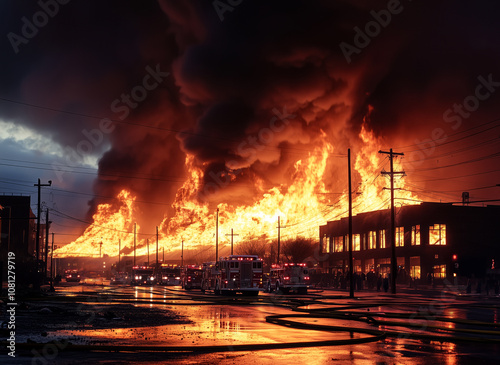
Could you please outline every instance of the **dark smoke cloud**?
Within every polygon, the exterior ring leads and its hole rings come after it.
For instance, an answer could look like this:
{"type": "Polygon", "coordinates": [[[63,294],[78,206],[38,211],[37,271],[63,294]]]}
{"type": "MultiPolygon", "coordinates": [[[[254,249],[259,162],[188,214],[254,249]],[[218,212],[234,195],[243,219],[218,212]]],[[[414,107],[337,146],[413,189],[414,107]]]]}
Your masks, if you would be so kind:
{"type": "MultiPolygon", "coordinates": [[[[500,81],[499,50],[495,41],[499,26],[495,18],[499,5],[492,3],[472,3],[464,1],[425,2],[393,1],[361,2],[335,1],[302,1],[244,2],[223,14],[223,22],[210,2],[193,1],[181,11],[175,10],[176,23],[195,24],[196,35],[187,36],[186,30],[179,26],[177,41],[180,49],[185,50],[176,61],[175,74],[185,105],[199,107],[203,112],[192,132],[208,137],[200,141],[200,136],[180,135],[183,148],[197,156],[197,161],[204,163],[206,173],[216,174],[233,160],[248,175],[258,177],[273,184],[286,182],[284,174],[298,157],[287,149],[294,146],[310,150],[325,131],[339,151],[359,145],[357,136],[370,104],[375,108],[369,119],[369,127],[390,146],[412,144],[430,137],[434,128],[441,128],[448,134],[455,132],[443,120],[443,112],[475,91],[478,76],[493,73],[500,81]],[[263,149],[250,158],[237,147],[249,137],[268,127],[272,109],[285,107],[296,117],[281,135],[275,135],[272,145],[283,149],[273,158],[269,159],[269,149],[263,149]],[[383,18],[390,8],[397,9],[366,46],[359,48],[349,64],[339,46],[342,41],[355,46],[355,26],[366,32],[366,25],[373,22],[376,15],[383,18]],[[280,179],[272,179],[275,171],[280,171],[280,179]]],[[[468,123],[467,128],[494,118],[493,103],[489,99],[468,123]]],[[[171,14],[172,1],[165,0],[161,2],[167,15],[171,14]]],[[[331,174],[345,174],[334,167],[331,174]]]]}
{"type": "MultiPolygon", "coordinates": [[[[106,138],[109,143],[96,146],[92,153],[100,157],[99,178],[93,187],[97,195],[111,196],[127,186],[141,201],[161,203],[141,207],[150,226],[161,220],[185,176],[184,162],[185,152],[195,155],[195,164],[206,172],[202,193],[208,184],[232,174],[235,183],[199,196],[201,200],[213,202],[249,202],[256,191],[254,181],[258,178],[270,186],[287,183],[293,163],[313,149],[326,133],[338,153],[359,145],[358,133],[369,104],[374,107],[369,126],[392,145],[414,143],[414,138],[425,139],[436,126],[448,127],[441,118],[445,110],[474,91],[478,76],[492,74],[500,81],[497,14],[499,6],[494,2],[441,1],[401,1],[402,12],[392,15],[390,22],[348,63],[339,45],[342,41],[353,45],[356,27],[362,28],[374,19],[371,11],[381,12],[395,1],[243,1],[220,18],[211,1],[179,1],[169,0],[128,2],[116,1],[73,1],[61,7],[59,12],[16,56],[5,35],[0,46],[3,69],[0,96],[75,113],[120,119],[110,107],[112,102],[142,82],[146,66],[159,66],[172,74],[128,115],[106,138]],[[284,128],[262,140],[262,133],[278,115],[290,115],[284,128]],[[257,149],[248,138],[258,139],[257,149]]],[[[42,110],[1,102],[0,115],[2,119],[26,125],[51,136],[54,142],[74,149],[83,137],[80,130],[96,128],[100,119],[42,110]]],[[[1,6],[1,33],[19,32],[22,18],[40,10],[35,2],[10,2],[1,6]]],[[[484,102],[468,123],[472,125],[493,117],[494,97],[484,102]]],[[[335,191],[335,175],[344,175],[343,169],[332,162],[330,186],[335,191]]],[[[91,212],[103,199],[97,198],[91,202],[91,212]]]]}
{"type": "MultiPolygon", "coordinates": [[[[157,204],[140,205],[145,222],[155,217],[156,222],[160,221],[182,181],[184,170],[184,157],[174,132],[158,132],[165,128],[179,130],[191,122],[192,117],[186,113],[178,98],[174,78],[167,77],[139,103],[125,112],[123,101],[113,107],[113,102],[142,83],[148,67],[171,73],[171,64],[179,54],[172,34],[167,33],[170,23],[156,1],[144,1],[124,4],[120,1],[90,1],[84,2],[72,1],[65,5],[60,5],[57,14],[49,20],[27,44],[21,44],[16,55],[6,35],[10,32],[22,35],[23,16],[30,20],[41,9],[37,2],[2,5],[2,65],[4,69],[0,86],[0,97],[46,107],[53,110],[42,109],[1,101],[0,119],[25,125],[46,135],[66,150],[67,158],[63,164],[73,167],[80,164],[83,157],[95,156],[99,158],[99,177],[93,185],[97,197],[90,202],[89,219],[97,204],[110,201],[101,197],[114,196],[124,187],[129,187],[139,201],[152,202],[157,204]],[[114,121],[110,127],[112,133],[94,132],[93,137],[97,143],[91,143],[91,149],[78,149],[79,143],[90,140],[82,131],[99,131],[101,118],[108,118],[114,121]]],[[[74,178],[69,173],[63,176],[64,184],[74,178]]]]}

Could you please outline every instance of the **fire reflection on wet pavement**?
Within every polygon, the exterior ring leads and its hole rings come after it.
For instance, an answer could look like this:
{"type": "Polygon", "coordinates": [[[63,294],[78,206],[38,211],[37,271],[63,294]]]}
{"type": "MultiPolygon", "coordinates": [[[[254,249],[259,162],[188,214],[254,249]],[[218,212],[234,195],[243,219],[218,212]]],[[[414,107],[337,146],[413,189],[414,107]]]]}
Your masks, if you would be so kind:
{"type": "MultiPolygon", "coordinates": [[[[260,297],[250,298],[215,296],[194,291],[190,293],[175,289],[140,287],[119,287],[108,293],[107,300],[94,300],[99,294],[86,289],[86,304],[99,310],[99,314],[106,313],[106,306],[112,308],[118,304],[131,304],[138,309],[133,316],[153,310],[157,318],[148,318],[147,323],[135,322],[130,324],[125,318],[96,315],[86,325],[74,328],[62,327],[47,331],[43,337],[28,331],[18,337],[18,342],[33,341],[37,342],[68,341],[73,345],[91,346],[85,352],[61,351],[54,362],[64,363],[75,354],[95,363],[108,362],[111,358],[143,363],[196,363],[200,362],[211,363],[306,363],[310,364],[339,363],[392,363],[413,364],[432,363],[463,364],[465,359],[490,362],[496,360],[500,341],[499,325],[495,319],[498,315],[498,300],[482,301],[472,298],[440,297],[435,299],[417,295],[402,295],[394,297],[365,293],[355,299],[349,299],[344,293],[329,291],[303,296],[282,296],[261,293],[260,297]],[[304,345],[315,342],[370,339],[374,334],[359,332],[364,330],[386,332],[388,336],[373,342],[352,344],[348,342],[338,346],[317,346],[298,348],[239,350],[240,345],[256,346],[269,344],[300,343],[304,345]],[[295,326],[339,326],[338,331],[297,328],[295,326]],[[282,315],[279,319],[293,324],[279,325],[265,318],[282,315]],[[223,350],[210,352],[206,347],[222,346],[223,350]],[[163,316],[175,319],[168,323],[158,320],[163,316]],[[109,351],[108,346],[122,346],[121,350],[109,351]],[[147,347],[134,354],[134,347],[147,347]],[[167,351],[176,348],[188,351],[167,351]]],[[[60,288],[58,294],[68,294],[72,289],[77,296],[76,289],[60,288]]]]}

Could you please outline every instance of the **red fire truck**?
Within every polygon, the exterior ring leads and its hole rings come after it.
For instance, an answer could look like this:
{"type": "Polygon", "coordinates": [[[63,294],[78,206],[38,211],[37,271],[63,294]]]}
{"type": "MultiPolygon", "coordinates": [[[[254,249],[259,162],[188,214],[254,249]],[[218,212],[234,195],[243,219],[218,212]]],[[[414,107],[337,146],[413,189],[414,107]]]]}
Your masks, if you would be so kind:
{"type": "Polygon", "coordinates": [[[202,288],[202,279],[203,271],[201,266],[197,265],[188,265],[183,267],[181,279],[182,287],[186,290],[197,288],[202,288]]]}
{"type": "Polygon", "coordinates": [[[81,276],[78,270],[66,270],[65,273],[65,278],[66,282],[80,282],[81,278],[81,276]]]}
{"type": "Polygon", "coordinates": [[[135,266],[132,268],[131,281],[131,285],[153,285],[155,282],[154,272],[154,268],[153,267],[143,266],[135,266]]]}
{"type": "Polygon", "coordinates": [[[247,295],[257,295],[262,288],[263,261],[257,255],[232,255],[225,257],[221,257],[217,263],[204,263],[204,277],[202,290],[213,290],[215,294],[222,294],[241,293],[247,295]]]}
{"type": "Polygon", "coordinates": [[[181,285],[181,270],[179,266],[175,265],[162,264],[158,271],[157,280],[158,285],[181,285]]]}
{"type": "Polygon", "coordinates": [[[202,289],[201,287],[202,292],[215,288],[215,285],[217,280],[220,275],[217,264],[216,262],[205,262],[202,266],[203,273],[202,280],[202,289]]]}
{"type": "Polygon", "coordinates": [[[280,291],[285,294],[289,293],[290,291],[294,291],[300,294],[306,294],[307,290],[310,286],[310,281],[309,272],[306,263],[286,263],[284,264],[274,264],[272,265],[267,283],[265,287],[268,292],[276,291],[276,292],[280,291]]]}

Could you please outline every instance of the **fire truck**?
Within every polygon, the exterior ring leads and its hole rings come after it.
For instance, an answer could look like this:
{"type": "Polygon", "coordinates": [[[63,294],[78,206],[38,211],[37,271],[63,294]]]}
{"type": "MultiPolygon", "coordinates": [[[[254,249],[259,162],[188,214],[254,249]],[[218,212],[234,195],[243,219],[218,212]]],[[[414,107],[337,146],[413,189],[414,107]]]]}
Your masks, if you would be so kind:
{"type": "Polygon", "coordinates": [[[117,272],[111,277],[110,284],[113,285],[126,285],[130,284],[131,280],[130,276],[125,272],[117,272]]]}
{"type": "Polygon", "coordinates": [[[215,288],[216,281],[220,275],[217,264],[216,262],[205,262],[207,263],[203,263],[202,268],[203,272],[202,279],[202,284],[201,291],[204,292],[207,290],[215,288]]]}
{"type": "Polygon", "coordinates": [[[81,278],[81,276],[78,270],[66,270],[65,273],[65,278],[66,282],[80,282],[81,278]]]}
{"type": "Polygon", "coordinates": [[[162,264],[158,273],[157,278],[157,283],[160,285],[181,285],[181,271],[180,267],[176,265],[172,265],[162,264]]]}
{"type": "Polygon", "coordinates": [[[202,279],[203,271],[201,266],[197,265],[188,265],[183,267],[181,279],[182,287],[186,290],[190,290],[196,288],[202,288],[202,279]]]}
{"type": "Polygon", "coordinates": [[[276,291],[276,292],[280,291],[284,294],[294,291],[300,294],[306,294],[307,290],[310,286],[310,281],[309,272],[306,263],[286,263],[284,264],[274,264],[272,265],[267,283],[265,287],[268,292],[276,291]]]}
{"type": "Polygon", "coordinates": [[[131,281],[131,285],[153,285],[155,282],[154,269],[153,267],[143,266],[135,266],[132,268],[131,281]]]}
{"type": "Polygon", "coordinates": [[[262,288],[263,261],[257,255],[232,255],[225,257],[221,257],[217,263],[204,263],[204,277],[202,290],[213,290],[215,294],[226,294],[241,293],[247,295],[257,295],[262,288]]]}

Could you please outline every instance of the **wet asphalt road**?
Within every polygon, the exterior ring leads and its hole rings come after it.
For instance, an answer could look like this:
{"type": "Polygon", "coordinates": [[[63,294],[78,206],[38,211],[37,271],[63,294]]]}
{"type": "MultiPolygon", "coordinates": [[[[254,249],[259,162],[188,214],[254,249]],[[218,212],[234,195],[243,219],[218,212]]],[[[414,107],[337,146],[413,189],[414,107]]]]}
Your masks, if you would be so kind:
{"type": "Polygon", "coordinates": [[[128,327],[125,317],[103,318],[94,315],[84,326],[68,328],[62,327],[46,331],[44,336],[24,330],[15,339],[20,343],[31,341],[39,342],[58,341],[61,345],[67,340],[76,345],[91,345],[86,351],[63,351],[56,346],[41,348],[34,358],[33,353],[23,353],[12,362],[2,352],[2,363],[71,364],[86,363],[109,364],[149,364],[158,363],[173,364],[414,364],[494,364],[500,362],[500,299],[495,297],[470,297],[446,295],[438,291],[401,293],[395,296],[374,292],[358,292],[355,299],[348,298],[347,293],[333,290],[313,291],[307,296],[282,295],[262,293],[256,298],[220,297],[194,290],[187,292],[177,287],[119,287],[75,285],[58,288],[57,295],[77,295],[85,299],[86,305],[102,313],[103,309],[121,303],[139,308],[138,316],[153,311],[157,318],[174,314],[178,320],[167,324],[154,318],[144,323],[138,322],[128,327]],[[266,322],[266,317],[273,315],[295,315],[301,311],[309,312],[305,318],[288,318],[301,324],[339,326],[343,330],[331,331],[297,328],[266,322]],[[139,352],[95,351],[107,345],[130,346],[154,346],[158,349],[177,347],[191,352],[139,352]],[[283,344],[298,343],[312,347],[281,349],[239,350],[238,345],[283,344]],[[368,343],[348,344],[350,340],[373,338],[373,334],[359,333],[357,328],[392,332],[391,336],[368,343]],[[335,308],[336,312],[349,313],[346,318],[321,318],[313,311],[335,308]],[[313,343],[327,340],[348,342],[340,345],[318,346],[313,343]],[[217,352],[201,353],[197,350],[207,347],[222,346],[217,352]],[[426,334],[441,336],[440,340],[417,337],[426,334]],[[371,321],[354,320],[352,316],[370,316],[371,321]],[[465,322],[446,321],[447,318],[461,319],[465,322]],[[99,294],[103,292],[110,294],[104,297],[99,294]]]}

